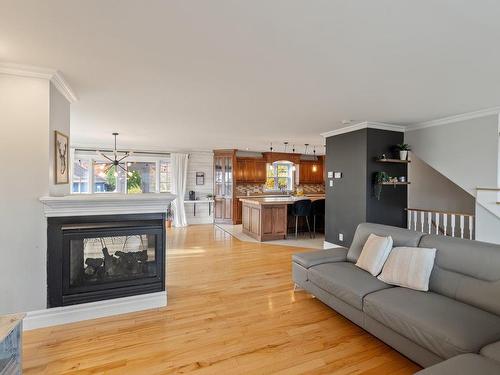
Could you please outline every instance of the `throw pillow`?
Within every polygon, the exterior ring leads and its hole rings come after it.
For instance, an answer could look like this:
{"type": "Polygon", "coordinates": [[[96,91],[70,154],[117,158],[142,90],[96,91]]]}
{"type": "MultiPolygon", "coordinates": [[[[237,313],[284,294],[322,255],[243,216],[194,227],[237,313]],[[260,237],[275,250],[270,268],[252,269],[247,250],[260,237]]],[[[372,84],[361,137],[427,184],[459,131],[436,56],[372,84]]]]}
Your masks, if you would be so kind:
{"type": "Polygon", "coordinates": [[[432,248],[404,247],[394,247],[391,252],[378,279],[386,283],[421,291],[428,291],[429,287],[429,281],[435,259],[436,249],[432,248]]]}
{"type": "Polygon", "coordinates": [[[376,276],[382,271],[382,268],[388,257],[393,245],[393,241],[391,236],[385,237],[378,236],[371,233],[364,245],[356,265],[357,266],[376,276]]]}

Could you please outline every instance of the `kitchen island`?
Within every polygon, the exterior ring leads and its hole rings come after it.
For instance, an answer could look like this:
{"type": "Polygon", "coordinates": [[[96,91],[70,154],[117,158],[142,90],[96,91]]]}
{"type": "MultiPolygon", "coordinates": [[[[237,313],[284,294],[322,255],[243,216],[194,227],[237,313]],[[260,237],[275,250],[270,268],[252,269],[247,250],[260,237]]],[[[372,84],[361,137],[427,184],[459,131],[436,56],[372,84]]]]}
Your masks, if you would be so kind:
{"type": "Polygon", "coordinates": [[[324,199],[324,195],[316,195],[314,196],[307,196],[295,197],[291,196],[275,197],[258,197],[240,198],[242,205],[242,229],[245,234],[260,241],[268,241],[272,240],[285,239],[287,234],[287,207],[295,202],[299,200],[308,199],[315,200],[320,199],[324,199]]]}

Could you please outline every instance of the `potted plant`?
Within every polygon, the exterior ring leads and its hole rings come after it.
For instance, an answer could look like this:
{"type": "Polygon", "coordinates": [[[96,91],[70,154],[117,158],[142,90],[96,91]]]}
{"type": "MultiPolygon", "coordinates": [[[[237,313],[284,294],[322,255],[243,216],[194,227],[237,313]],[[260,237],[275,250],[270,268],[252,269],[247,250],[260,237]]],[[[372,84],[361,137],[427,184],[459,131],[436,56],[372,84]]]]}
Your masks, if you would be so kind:
{"type": "Polygon", "coordinates": [[[171,228],[173,219],[173,211],[171,205],[170,203],[167,209],[166,215],[167,223],[167,228],[171,228]]]}
{"type": "Polygon", "coordinates": [[[375,197],[379,200],[380,200],[382,189],[382,183],[391,181],[390,180],[390,176],[385,172],[381,171],[374,173],[374,189],[375,197]]]}
{"type": "Polygon", "coordinates": [[[408,151],[411,151],[411,149],[409,145],[404,143],[400,144],[397,144],[395,147],[398,152],[399,150],[399,154],[400,160],[407,160],[408,156],[408,151]]]}

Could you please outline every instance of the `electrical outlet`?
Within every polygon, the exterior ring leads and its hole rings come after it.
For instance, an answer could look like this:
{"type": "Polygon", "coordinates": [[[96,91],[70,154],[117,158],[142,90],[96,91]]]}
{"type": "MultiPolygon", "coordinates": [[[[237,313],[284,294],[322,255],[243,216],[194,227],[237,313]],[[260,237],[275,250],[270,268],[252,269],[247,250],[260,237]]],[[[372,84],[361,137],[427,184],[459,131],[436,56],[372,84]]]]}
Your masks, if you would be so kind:
{"type": "Polygon", "coordinates": [[[344,237],[342,233],[339,233],[338,238],[339,236],[339,241],[343,241],[344,239],[344,237]]]}

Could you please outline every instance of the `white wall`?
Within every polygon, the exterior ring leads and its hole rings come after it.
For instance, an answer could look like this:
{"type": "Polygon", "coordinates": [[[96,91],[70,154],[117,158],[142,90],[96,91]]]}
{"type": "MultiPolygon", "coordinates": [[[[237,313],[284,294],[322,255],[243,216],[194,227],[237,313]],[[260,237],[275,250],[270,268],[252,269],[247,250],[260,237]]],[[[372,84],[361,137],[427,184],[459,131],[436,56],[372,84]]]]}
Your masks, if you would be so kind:
{"type": "MultiPolygon", "coordinates": [[[[206,194],[213,194],[213,152],[189,152],[189,156],[186,189],[186,201],[188,198],[188,193],[191,189],[196,192],[196,196],[200,199],[206,199],[206,194]],[[196,172],[205,172],[205,185],[196,185],[196,172]]],[[[212,211],[210,217],[208,214],[208,204],[204,203],[198,203],[196,206],[196,216],[193,215],[193,204],[185,204],[185,208],[188,222],[190,224],[213,223],[213,203],[212,206],[212,211]]]]}
{"type": "Polygon", "coordinates": [[[488,116],[410,131],[405,133],[405,142],[411,145],[413,152],[422,160],[474,196],[476,187],[481,186],[485,187],[497,186],[498,166],[498,115],[488,116]]]}
{"type": "MultiPolygon", "coordinates": [[[[50,98],[49,121],[49,172],[49,192],[51,196],[62,196],[70,194],[70,184],[60,184],[56,185],[54,176],[55,172],[55,155],[54,151],[55,147],[55,132],[56,130],[70,137],[70,104],[66,98],[62,95],[52,83],[50,83],[50,98]]],[[[71,162],[68,167],[71,174],[71,162]]]]}
{"type": "MultiPolygon", "coordinates": [[[[499,179],[499,122],[498,115],[490,115],[482,117],[409,131],[405,132],[405,142],[411,145],[414,154],[426,163],[459,186],[473,196],[477,197],[476,187],[496,187],[499,179]]],[[[484,202],[476,201],[476,240],[500,243],[500,219],[493,215],[487,215],[484,208],[488,209],[484,202]]]]}
{"type": "Polygon", "coordinates": [[[49,80],[29,78],[0,74],[0,121],[2,133],[0,137],[0,158],[2,162],[2,182],[0,186],[1,207],[0,212],[0,314],[5,313],[43,309],[46,305],[46,224],[38,198],[48,194],[49,190],[48,168],[49,164],[49,80]]]}

